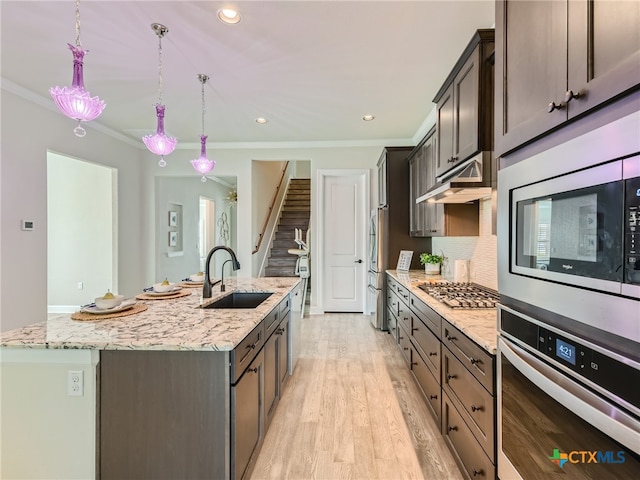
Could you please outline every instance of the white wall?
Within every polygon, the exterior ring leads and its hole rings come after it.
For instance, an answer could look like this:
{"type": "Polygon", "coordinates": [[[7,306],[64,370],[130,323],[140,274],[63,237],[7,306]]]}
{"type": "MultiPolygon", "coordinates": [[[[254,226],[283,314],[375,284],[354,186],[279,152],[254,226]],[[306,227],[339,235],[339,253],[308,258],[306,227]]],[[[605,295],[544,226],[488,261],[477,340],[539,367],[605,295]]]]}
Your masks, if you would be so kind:
{"type": "Polygon", "coordinates": [[[2,361],[0,373],[0,479],[96,479],[96,420],[97,384],[96,367],[99,352],[87,350],[59,350],[10,348],[1,350],[2,361]],[[69,396],[67,392],[67,375],[69,370],[83,371],[84,388],[82,396],[69,396]]]}
{"type": "Polygon", "coordinates": [[[3,89],[1,109],[2,136],[1,140],[0,221],[2,236],[0,247],[0,282],[2,293],[0,308],[0,327],[2,331],[45,320],[47,315],[47,150],[119,169],[118,194],[119,245],[118,281],[120,293],[133,296],[143,284],[144,272],[148,270],[143,256],[147,216],[141,213],[149,209],[141,165],[141,150],[87,126],[87,137],[79,138],[72,133],[74,122],[61,114],[33,103],[3,89]],[[22,219],[34,221],[34,231],[21,231],[20,224],[22,219]]]}
{"type": "Polygon", "coordinates": [[[118,293],[114,261],[117,254],[115,247],[115,236],[117,232],[117,220],[114,209],[117,205],[114,200],[117,170],[56,154],[50,153],[48,157],[47,188],[48,209],[47,222],[48,266],[47,270],[48,304],[50,311],[61,306],[76,306],[91,302],[96,297],[102,295],[109,289],[114,293],[118,293]],[[80,281],[82,289],[77,288],[80,281]]]}
{"type": "MultiPolygon", "coordinates": [[[[235,210],[228,208],[226,197],[231,189],[213,181],[201,182],[199,176],[189,177],[156,177],[155,230],[155,245],[156,257],[155,278],[151,281],[160,282],[166,277],[173,282],[177,282],[200,270],[199,261],[199,202],[200,196],[204,196],[215,201],[215,218],[216,224],[222,212],[226,212],[230,230],[230,246],[235,249],[235,229],[236,225],[235,210]],[[182,206],[182,213],[179,225],[179,231],[182,241],[183,255],[171,257],[167,256],[168,248],[168,210],[171,204],[178,204],[182,206]]],[[[212,260],[212,276],[219,278],[219,271],[223,260],[220,255],[212,260]]],[[[217,224],[215,230],[216,246],[218,237],[217,224]]],[[[231,270],[225,269],[225,275],[231,270]]]]}

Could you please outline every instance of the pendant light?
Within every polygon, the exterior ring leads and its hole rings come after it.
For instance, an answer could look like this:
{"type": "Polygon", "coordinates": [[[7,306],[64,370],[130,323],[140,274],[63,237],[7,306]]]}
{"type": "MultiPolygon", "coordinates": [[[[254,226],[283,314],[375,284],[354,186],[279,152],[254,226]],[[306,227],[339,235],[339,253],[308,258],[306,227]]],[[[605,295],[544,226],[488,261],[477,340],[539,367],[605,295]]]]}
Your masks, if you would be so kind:
{"type": "Polygon", "coordinates": [[[156,106],[157,129],[155,134],[144,136],[142,139],[149,150],[153,153],[162,157],[158,163],[160,167],[164,167],[166,163],[164,156],[172,153],[176,146],[177,140],[174,138],[166,136],[164,130],[164,124],[165,106],[163,103],[162,90],[163,92],[162,63],[162,39],[169,29],[165,26],[154,22],[151,27],[158,37],[159,41],[158,56],[159,82],[158,80],[159,100],[156,106]]]}
{"type": "Polygon", "coordinates": [[[83,59],[84,55],[89,50],[83,50],[80,38],[80,17],[79,0],[76,0],[75,24],[76,36],[76,45],[67,44],[73,55],[73,75],[71,87],[52,87],[49,91],[56,105],[63,114],[77,121],[78,125],[73,130],[76,136],[83,137],[86,135],[86,130],[82,127],[81,122],[91,121],[98,117],[102,112],[106,105],[104,101],[100,100],[97,96],[91,97],[90,93],[85,89],[83,79],[83,59]]]}
{"type": "Polygon", "coordinates": [[[207,159],[206,144],[207,137],[204,133],[205,107],[205,100],[204,87],[209,78],[206,74],[198,74],[197,77],[202,86],[201,94],[202,112],[202,133],[200,137],[201,143],[201,150],[200,157],[191,161],[193,168],[202,175],[201,182],[207,182],[206,174],[212,171],[215,166],[215,161],[207,159]]]}

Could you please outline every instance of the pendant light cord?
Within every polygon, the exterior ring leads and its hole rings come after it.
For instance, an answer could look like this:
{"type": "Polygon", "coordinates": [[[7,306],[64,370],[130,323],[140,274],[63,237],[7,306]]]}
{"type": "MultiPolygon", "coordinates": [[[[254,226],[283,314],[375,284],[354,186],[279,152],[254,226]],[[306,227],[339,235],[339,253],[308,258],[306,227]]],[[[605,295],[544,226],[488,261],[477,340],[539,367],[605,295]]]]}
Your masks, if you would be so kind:
{"type": "Polygon", "coordinates": [[[158,35],[159,39],[158,56],[159,60],[158,64],[159,74],[158,88],[159,94],[159,104],[163,106],[163,84],[162,69],[163,65],[162,60],[162,35],[158,35]]]}
{"type": "Polygon", "coordinates": [[[205,105],[205,95],[204,88],[206,80],[202,80],[201,100],[202,104],[202,135],[204,135],[205,131],[205,110],[206,112],[205,105]]]}
{"type": "Polygon", "coordinates": [[[75,24],[76,38],[76,47],[82,48],[80,37],[80,10],[79,6],[80,4],[80,0],[76,0],[75,24]]]}

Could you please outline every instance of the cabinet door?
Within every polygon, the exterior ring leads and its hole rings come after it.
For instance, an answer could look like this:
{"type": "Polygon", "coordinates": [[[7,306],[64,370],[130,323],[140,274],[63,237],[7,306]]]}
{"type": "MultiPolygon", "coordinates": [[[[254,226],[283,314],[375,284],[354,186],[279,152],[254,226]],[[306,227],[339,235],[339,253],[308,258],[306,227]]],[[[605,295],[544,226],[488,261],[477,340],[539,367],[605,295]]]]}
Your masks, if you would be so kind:
{"type": "Polygon", "coordinates": [[[261,386],[264,373],[264,359],[262,350],[249,366],[235,386],[231,387],[231,438],[232,478],[239,480],[243,478],[262,437],[263,409],[262,411],[263,401],[261,386]]]}
{"type": "Polygon", "coordinates": [[[387,161],[386,154],[383,154],[378,163],[378,207],[388,207],[388,193],[387,170],[387,161]]]}
{"type": "Polygon", "coordinates": [[[478,46],[466,62],[454,80],[454,144],[452,162],[450,166],[454,166],[478,151],[479,104],[480,49],[478,46]]]}
{"type": "Polygon", "coordinates": [[[279,393],[278,389],[279,383],[278,360],[278,341],[279,337],[274,332],[266,342],[263,349],[264,353],[264,401],[265,429],[267,429],[275,412],[279,397],[279,393]]]}
{"type": "Polygon", "coordinates": [[[416,204],[415,200],[420,196],[419,192],[420,178],[421,173],[420,169],[422,157],[419,153],[409,159],[410,181],[410,203],[409,207],[410,215],[410,230],[409,234],[416,237],[423,236],[424,227],[423,223],[423,219],[420,214],[422,204],[416,204]]]}
{"type": "Polygon", "coordinates": [[[567,64],[567,3],[560,1],[530,1],[496,0],[496,71],[495,126],[495,151],[498,156],[536,137],[546,131],[566,121],[567,117],[566,109],[548,111],[549,103],[561,104],[566,90],[567,64]]]}
{"type": "Polygon", "coordinates": [[[437,137],[438,150],[437,152],[435,176],[440,176],[452,167],[454,152],[454,94],[453,83],[438,102],[436,111],[437,137]]]}
{"type": "Polygon", "coordinates": [[[568,19],[569,23],[568,40],[569,63],[567,92],[571,91],[579,96],[575,99],[569,94],[564,97],[568,103],[568,116],[574,117],[640,84],[640,1],[608,0],[606,1],[568,1],[568,19]]]}
{"type": "Polygon", "coordinates": [[[289,354],[289,344],[288,339],[290,334],[289,327],[289,323],[290,315],[288,315],[281,323],[276,333],[279,338],[278,347],[278,368],[279,394],[281,397],[283,388],[289,376],[288,362],[289,354]]]}

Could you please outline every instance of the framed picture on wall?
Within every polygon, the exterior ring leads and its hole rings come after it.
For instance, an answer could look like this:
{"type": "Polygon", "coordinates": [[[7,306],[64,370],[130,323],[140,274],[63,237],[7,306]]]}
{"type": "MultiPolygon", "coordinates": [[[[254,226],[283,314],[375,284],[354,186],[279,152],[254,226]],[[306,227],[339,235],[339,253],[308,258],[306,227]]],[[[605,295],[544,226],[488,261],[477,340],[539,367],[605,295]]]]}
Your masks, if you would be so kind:
{"type": "Polygon", "coordinates": [[[169,211],[168,214],[168,225],[174,227],[178,225],[178,215],[177,211],[169,211]]]}
{"type": "Polygon", "coordinates": [[[169,238],[168,243],[170,247],[174,247],[177,246],[178,242],[178,232],[169,232],[169,238]]]}

